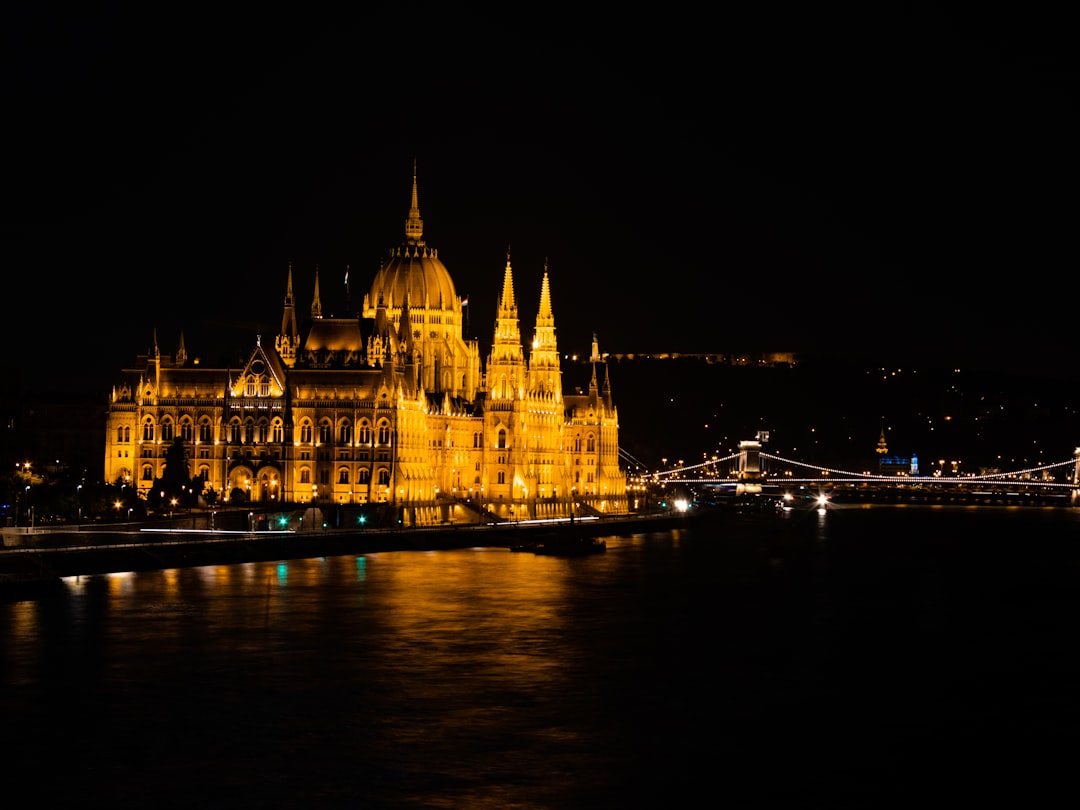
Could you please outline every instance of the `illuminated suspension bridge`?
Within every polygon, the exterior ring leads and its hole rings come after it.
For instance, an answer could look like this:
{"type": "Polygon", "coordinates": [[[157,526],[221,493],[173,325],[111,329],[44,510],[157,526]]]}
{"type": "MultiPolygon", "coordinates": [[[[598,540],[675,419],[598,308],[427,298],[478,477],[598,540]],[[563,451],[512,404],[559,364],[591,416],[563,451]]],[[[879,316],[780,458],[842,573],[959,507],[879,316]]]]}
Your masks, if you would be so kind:
{"type": "Polygon", "coordinates": [[[640,482],[645,485],[685,484],[691,486],[733,490],[740,494],[809,486],[815,486],[819,491],[858,487],[880,491],[894,489],[977,490],[984,493],[1053,492],[1070,495],[1076,503],[1080,489],[1080,447],[1069,458],[1058,462],[1004,472],[992,472],[975,475],[948,475],[939,470],[930,475],[911,473],[877,474],[826,467],[762,452],[761,441],[740,441],[739,451],[726,456],[712,458],[697,464],[685,465],[640,475],[640,482]]]}

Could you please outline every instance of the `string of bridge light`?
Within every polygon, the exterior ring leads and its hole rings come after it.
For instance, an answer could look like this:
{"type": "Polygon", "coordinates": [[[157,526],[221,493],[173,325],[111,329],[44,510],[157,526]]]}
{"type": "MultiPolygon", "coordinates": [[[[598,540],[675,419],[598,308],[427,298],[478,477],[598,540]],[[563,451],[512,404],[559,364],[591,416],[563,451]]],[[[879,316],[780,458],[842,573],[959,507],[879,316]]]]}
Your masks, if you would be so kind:
{"type": "MultiPolygon", "coordinates": [[[[1009,480],[977,482],[969,478],[936,478],[885,476],[866,478],[847,478],[830,476],[817,478],[784,478],[782,484],[826,484],[830,485],[879,483],[896,484],[900,483],[921,485],[925,483],[935,486],[946,485],[968,487],[979,483],[990,484],[1007,484],[1018,489],[1033,487],[1044,489],[1076,489],[1076,483],[1031,480],[1023,481],[1009,480]]],[[[734,482],[713,478],[690,479],[678,479],[679,484],[713,485],[725,485],[735,486],[734,482]]]]}
{"type": "Polygon", "coordinates": [[[760,453],[760,458],[782,462],[829,474],[834,474],[848,476],[868,480],[873,480],[878,477],[868,473],[858,473],[832,468],[817,466],[765,453],[760,453]]]}
{"type": "MultiPolygon", "coordinates": [[[[759,453],[760,458],[804,468],[830,476],[829,480],[840,481],[834,476],[845,476],[855,480],[871,482],[895,482],[899,476],[878,475],[815,465],[766,453],[759,453]]],[[[962,482],[990,481],[1006,483],[1014,476],[1028,475],[1074,465],[1076,458],[1050,464],[1022,469],[1006,473],[992,473],[959,477],[948,477],[949,481],[962,482]]],[[[653,473],[649,476],[655,481],[672,478],[676,478],[685,483],[709,483],[717,479],[686,479],[686,473],[741,458],[742,453],[734,453],[725,457],[713,459],[696,464],[653,473]]],[[[912,480],[921,481],[940,480],[940,477],[926,476],[902,476],[912,480]]],[[[819,480],[807,478],[798,480],[819,480]]]]}
{"type": "Polygon", "coordinates": [[[726,457],[713,459],[693,465],[679,467],[669,470],[655,472],[649,475],[654,480],[658,480],[662,478],[680,477],[687,472],[715,465],[721,463],[734,460],[740,457],[741,453],[734,453],[726,457]]]}
{"type": "MultiPolygon", "coordinates": [[[[1003,473],[991,473],[963,476],[961,480],[974,481],[999,481],[1014,476],[1027,475],[1051,470],[1076,464],[1076,458],[1065,461],[1003,473]]],[[[896,476],[880,476],[817,466],[761,452],[760,457],[764,459],[768,459],[833,474],[843,475],[861,479],[874,480],[895,480],[896,476]]],[[[920,480],[929,479],[933,476],[909,476],[920,480]]]]}

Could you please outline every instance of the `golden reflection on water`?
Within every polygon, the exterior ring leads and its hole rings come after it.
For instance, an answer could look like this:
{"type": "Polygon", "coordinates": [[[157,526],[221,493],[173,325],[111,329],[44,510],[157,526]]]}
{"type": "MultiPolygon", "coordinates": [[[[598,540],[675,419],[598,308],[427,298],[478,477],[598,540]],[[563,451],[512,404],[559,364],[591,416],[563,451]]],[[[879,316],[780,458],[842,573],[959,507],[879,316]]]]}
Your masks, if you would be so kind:
{"type": "MultiPolygon", "coordinates": [[[[575,560],[498,549],[385,553],[73,578],[58,597],[0,606],[0,717],[11,745],[5,761],[11,773],[47,791],[57,767],[77,769],[78,778],[62,781],[72,803],[94,797],[102,806],[171,808],[261,806],[508,808],[693,807],[703,794],[735,807],[775,784],[786,802],[788,788],[880,777],[888,792],[911,763],[881,758],[890,749],[919,750],[943,731],[942,717],[982,732],[981,699],[959,714],[952,684],[976,684],[1001,665],[1001,650],[1016,645],[1016,661],[1032,661],[1031,695],[1052,687],[1063,717],[1079,716],[1071,698],[1075,661],[1061,654],[1075,605],[1076,533],[1080,513],[945,513],[935,510],[827,509],[824,515],[810,511],[782,527],[751,518],[745,525],[608,538],[608,553],[575,560]],[[818,746],[822,728],[844,730],[842,747],[818,746]]],[[[1008,733],[986,735],[1000,751],[1030,723],[1030,700],[1002,703],[1022,672],[986,686],[1008,733]]],[[[1066,752],[1076,724],[1066,724],[1052,748],[1066,752]]]]}

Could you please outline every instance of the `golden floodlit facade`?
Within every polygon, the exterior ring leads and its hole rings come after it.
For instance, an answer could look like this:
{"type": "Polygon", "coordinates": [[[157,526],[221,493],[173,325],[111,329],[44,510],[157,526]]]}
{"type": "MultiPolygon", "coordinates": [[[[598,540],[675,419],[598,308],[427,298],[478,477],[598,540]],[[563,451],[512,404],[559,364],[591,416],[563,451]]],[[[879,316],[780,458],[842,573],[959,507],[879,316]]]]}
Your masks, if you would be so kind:
{"type": "Polygon", "coordinates": [[[504,269],[490,352],[484,361],[477,341],[463,338],[464,306],[448,270],[424,240],[415,173],[404,241],[382,262],[357,316],[338,318],[323,316],[317,271],[309,316],[302,318],[294,299],[292,266],[288,269],[280,331],[270,342],[257,335],[245,366],[212,369],[188,357],[182,333],[175,355],[162,354],[155,334],[151,348],[113,387],[107,412],[105,480],[130,484],[145,498],[164,476],[167,458],[185,458],[194,487],[206,501],[287,507],[292,504],[387,509],[404,525],[420,526],[502,519],[565,517],[585,512],[626,513],[626,477],[618,461],[618,418],[606,367],[593,341],[590,381],[572,393],[564,393],[547,266],[541,280],[540,301],[528,354],[524,351],[509,255],[504,269]]]}

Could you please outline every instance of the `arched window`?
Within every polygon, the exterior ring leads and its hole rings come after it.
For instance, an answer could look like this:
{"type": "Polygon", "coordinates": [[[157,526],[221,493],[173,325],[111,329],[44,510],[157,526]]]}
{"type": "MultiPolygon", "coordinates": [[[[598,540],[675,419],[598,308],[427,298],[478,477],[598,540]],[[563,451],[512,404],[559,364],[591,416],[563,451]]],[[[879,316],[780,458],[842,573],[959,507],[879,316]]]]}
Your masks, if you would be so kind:
{"type": "Polygon", "coordinates": [[[301,443],[309,444],[312,442],[313,432],[313,426],[308,422],[306,421],[301,424],[300,433],[300,437],[301,443]]]}
{"type": "Polygon", "coordinates": [[[360,445],[370,445],[371,441],[372,433],[369,423],[365,420],[359,424],[357,435],[357,443],[360,445]]]}
{"type": "Polygon", "coordinates": [[[497,436],[497,448],[502,449],[506,449],[507,445],[507,438],[505,429],[500,429],[497,436]]]}
{"type": "Polygon", "coordinates": [[[260,444],[264,444],[267,442],[268,430],[268,422],[264,419],[257,423],[255,441],[260,444]]]}
{"type": "Polygon", "coordinates": [[[118,427],[117,432],[116,440],[119,444],[124,442],[124,427],[118,427]]]}
{"type": "Polygon", "coordinates": [[[386,445],[390,444],[391,438],[391,433],[389,425],[387,422],[381,422],[378,427],[377,443],[381,445],[386,445]]]}
{"type": "Polygon", "coordinates": [[[352,426],[347,421],[343,421],[339,427],[339,444],[346,445],[351,444],[352,434],[352,426]]]}
{"type": "Polygon", "coordinates": [[[332,426],[328,419],[319,424],[319,444],[326,444],[332,442],[332,426]]]}
{"type": "Polygon", "coordinates": [[[378,471],[377,481],[379,486],[389,486],[389,471],[384,468],[378,471]]]}
{"type": "Polygon", "coordinates": [[[238,419],[231,422],[229,427],[230,435],[230,443],[235,444],[240,444],[242,440],[241,435],[241,426],[238,419]]]}
{"type": "Polygon", "coordinates": [[[193,426],[189,418],[185,417],[181,422],[180,431],[181,437],[184,441],[189,443],[193,441],[193,426]]]}
{"type": "Polygon", "coordinates": [[[497,475],[497,484],[505,484],[505,471],[500,470],[497,475]]]}
{"type": "Polygon", "coordinates": [[[589,434],[587,438],[587,452],[592,453],[596,451],[595,442],[595,437],[593,434],[589,434]]]}
{"type": "Polygon", "coordinates": [[[310,469],[305,467],[301,469],[300,474],[300,484],[311,484],[310,469]]]}
{"type": "Polygon", "coordinates": [[[349,484],[349,471],[347,467],[343,467],[339,469],[338,482],[340,484],[349,484]]]}
{"type": "Polygon", "coordinates": [[[212,425],[208,419],[205,418],[199,421],[199,439],[200,443],[208,443],[212,441],[212,425]]]}
{"type": "Polygon", "coordinates": [[[363,468],[358,471],[357,482],[360,485],[366,485],[370,483],[370,472],[367,468],[363,468]]]}
{"type": "Polygon", "coordinates": [[[142,469],[142,479],[145,481],[153,481],[153,468],[149,465],[145,465],[142,469]]]}
{"type": "Polygon", "coordinates": [[[283,443],[283,423],[279,420],[274,420],[271,427],[272,441],[274,443],[283,443]]]}
{"type": "Polygon", "coordinates": [[[131,432],[129,426],[122,427],[123,433],[123,437],[122,441],[125,443],[130,443],[131,439],[131,432]]]}
{"type": "Polygon", "coordinates": [[[143,441],[154,441],[154,426],[153,421],[148,417],[143,424],[143,441]]]}
{"type": "Polygon", "coordinates": [[[163,442],[172,442],[174,438],[174,425],[170,419],[166,418],[162,423],[161,428],[163,442]]]}
{"type": "Polygon", "coordinates": [[[482,432],[474,432],[473,437],[473,448],[476,449],[482,448],[482,432]]]}

